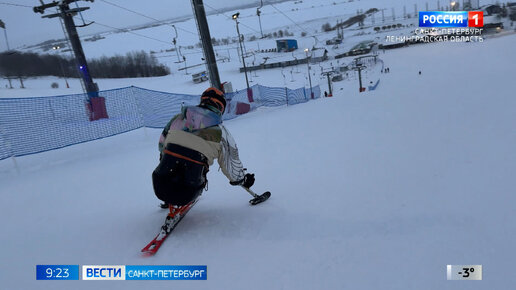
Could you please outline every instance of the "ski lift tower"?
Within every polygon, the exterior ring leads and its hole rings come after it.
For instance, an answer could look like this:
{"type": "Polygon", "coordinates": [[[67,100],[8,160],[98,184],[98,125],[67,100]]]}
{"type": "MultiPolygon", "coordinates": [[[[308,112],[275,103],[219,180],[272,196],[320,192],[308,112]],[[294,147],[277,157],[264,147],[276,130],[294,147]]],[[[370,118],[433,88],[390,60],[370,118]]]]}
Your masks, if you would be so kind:
{"type": "Polygon", "coordinates": [[[362,87],[362,82],[361,71],[367,68],[367,67],[362,64],[358,59],[355,59],[355,62],[353,67],[351,68],[354,70],[358,71],[359,79],[359,92],[361,92],[365,91],[365,87],[362,87]]]}
{"type": "MultiPolygon", "coordinates": [[[[205,62],[208,72],[211,86],[222,90],[222,86],[220,80],[216,59],[213,49],[209,28],[204,7],[203,0],[191,0],[194,13],[200,38],[202,44],[204,55],[206,62],[205,62]]],[[[183,57],[185,61],[187,60],[183,57]]],[[[186,61],[185,66],[186,68],[186,61]]]]}
{"type": "MultiPolygon", "coordinates": [[[[81,0],[69,0],[53,1],[47,4],[40,0],[42,5],[33,8],[33,12],[43,14],[46,9],[56,7],[58,8],[58,13],[42,16],[42,18],[53,18],[60,17],[64,23],[65,28],[76,59],[76,61],[81,78],[88,96],[88,105],[91,121],[97,120],[103,118],[108,118],[105,105],[105,100],[103,97],[99,97],[98,92],[99,90],[97,84],[93,82],[88,67],[84,53],[76,27],[83,27],[92,23],[76,26],[73,17],[79,13],[90,8],[88,7],[69,8],[69,4],[76,2],[81,0]]],[[[83,0],[85,1],[94,2],[94,0],[83,0]]]]}

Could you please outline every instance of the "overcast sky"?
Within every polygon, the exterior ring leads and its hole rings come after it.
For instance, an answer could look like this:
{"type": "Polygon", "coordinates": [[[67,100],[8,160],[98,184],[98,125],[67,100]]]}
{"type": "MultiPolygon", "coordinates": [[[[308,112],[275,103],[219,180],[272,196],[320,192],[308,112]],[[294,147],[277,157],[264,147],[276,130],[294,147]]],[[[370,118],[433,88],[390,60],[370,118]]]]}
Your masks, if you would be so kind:
{"type": "MultiPolygon", "coordinates": [[[[89,21],[95,21],[99,24],[93,24],[87,27],[78,29],[81,35],[110,30],[105,25],[119,28],[151,22],[151,20],[108,4],[112,3],[160,20],[170,19],[175,17],[193,14],[190,0],[96,0],[92,3],[88,1],[77,1],[80,7],[91,7],[82,13],[83,17],[89,21]]],[[[63,38],[63,32],[58,18],[41,18],[41,14],[33,12],[32,7],[41,5],[39,0],[0,0],[0,19],[5,23],[10,49],[16,48],[26,44],[35,44],[50,39],[63,38]]],[[[204,0],[206,12],[214,11],[210,7],[217,9],[244,4],[257,3],[257,0],[204,0]]],[[[0,34],[0,51],[7,50],[3,30],[0,34]]],[[[46,11],[44,15],[55,13],[55,7],[46,11]]],[[[53,0],[44,0],[44,3],[49,3],[53,0]]],[[[71,8],[75,8],[75,4],[70,4],[71,8]]],[[[83,21],[76,21],[77,26],[83,21]]]]}

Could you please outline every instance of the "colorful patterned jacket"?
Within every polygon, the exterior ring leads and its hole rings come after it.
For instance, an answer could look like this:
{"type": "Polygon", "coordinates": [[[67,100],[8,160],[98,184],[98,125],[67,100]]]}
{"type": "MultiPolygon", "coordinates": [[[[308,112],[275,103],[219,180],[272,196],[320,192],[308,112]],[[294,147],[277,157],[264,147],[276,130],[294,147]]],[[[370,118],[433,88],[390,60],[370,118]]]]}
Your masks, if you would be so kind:
{"type": "Polygon", "coordinates": [[[243,167],[238,154],[238,149],[234,140],[231,135],[222,124],[222,119],[220,115],[214,112],[204,108],[195,106],[188,106],[183,108],[181,113],[173,117],[165,127],[159,139],[159,148],[160,154],[163,154],[163,149],[169,143],[178,145],[198,151],[208,158],[208,165],[212,165],[216,158],[224,174],[230,181],[238,181],[243,179],[245,174],[243,167]]]}

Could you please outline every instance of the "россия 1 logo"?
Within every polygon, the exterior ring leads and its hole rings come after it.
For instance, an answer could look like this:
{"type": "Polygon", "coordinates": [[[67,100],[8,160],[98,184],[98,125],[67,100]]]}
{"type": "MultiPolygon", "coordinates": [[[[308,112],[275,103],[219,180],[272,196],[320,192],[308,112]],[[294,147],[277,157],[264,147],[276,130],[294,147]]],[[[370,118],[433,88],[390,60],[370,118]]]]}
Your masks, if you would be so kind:
{"type": "Polygon", "coordinates": [[[419,14],[419,27],[483,27],[483,11],[424,11],[426,12],[421,11],[419,14]]]}

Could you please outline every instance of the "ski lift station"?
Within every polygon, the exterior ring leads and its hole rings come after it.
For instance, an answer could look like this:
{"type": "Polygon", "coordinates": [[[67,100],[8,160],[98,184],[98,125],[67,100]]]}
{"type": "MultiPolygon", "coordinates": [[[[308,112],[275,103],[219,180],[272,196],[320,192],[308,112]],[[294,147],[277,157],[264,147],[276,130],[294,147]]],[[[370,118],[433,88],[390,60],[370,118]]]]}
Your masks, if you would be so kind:
{"type": "Polygon", "coordinates": [[[297,40],[293,39],[282,39],[280,40],[276,40],[277,47],[277,51],[280,52],[290,52],[295,50],[299,48],[298,47],[297,40]]]}

